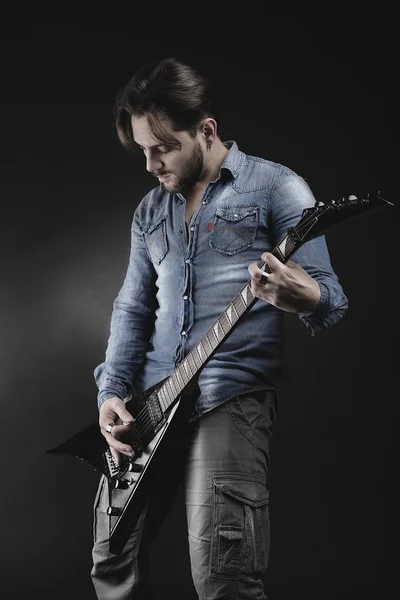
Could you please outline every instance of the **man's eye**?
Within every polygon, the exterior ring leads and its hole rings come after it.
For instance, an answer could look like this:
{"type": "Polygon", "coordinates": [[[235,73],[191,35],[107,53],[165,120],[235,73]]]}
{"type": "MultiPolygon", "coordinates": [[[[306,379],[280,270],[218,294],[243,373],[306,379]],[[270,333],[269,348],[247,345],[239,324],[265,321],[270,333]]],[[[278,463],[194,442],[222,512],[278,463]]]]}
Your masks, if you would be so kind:
{"type": "MultiPolygon", "coordinates": [[[[171,151],[169,148],[163,147],[158,147],[157,150],[158,154],[166,154],[170,152],[171,151]]],[[[144,153],[146,153],[146,149],[143,147],[139,146],[140,150],[144,153]]]]}

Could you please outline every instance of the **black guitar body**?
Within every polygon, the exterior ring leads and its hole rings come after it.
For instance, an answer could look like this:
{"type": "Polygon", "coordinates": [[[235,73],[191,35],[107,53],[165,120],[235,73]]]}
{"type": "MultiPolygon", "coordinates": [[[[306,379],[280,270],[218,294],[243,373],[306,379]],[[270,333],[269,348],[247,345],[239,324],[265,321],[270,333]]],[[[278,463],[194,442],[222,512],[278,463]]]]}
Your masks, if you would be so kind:
{"type": "MultiPolygon", "coordinates": [[[[155,427],[147,426],[143,434],[139,436],[135,421],[133,432],[120,439],[134,447],[135,455],[133,459],[123,456],[119,465],[115,464],[108,445],[100,430],[98,422],[91,424],[58,446],[47,451],[52,454],[66,454],[87,462],[106,476],[109,496],[109,548],[111,553],[117,554],[121,553],[152,492],[163,493],[157,487],[161,464],[165,465],[168,460],[171,469],[176,458],[174,450],[181,452],[184,448],[189,428],[188,422],[198,395],[198,390],[196,386],[190,393],[182,394],[163,415],[162,422],[155,427]]],[[[139,414],[147,425],[149,418],[148,407],[163,382],[160,382],[142,394],[140,398],[134,398],[126,403],[126,409],[134,415],[138,406],[142,407],[139,414]]]]}

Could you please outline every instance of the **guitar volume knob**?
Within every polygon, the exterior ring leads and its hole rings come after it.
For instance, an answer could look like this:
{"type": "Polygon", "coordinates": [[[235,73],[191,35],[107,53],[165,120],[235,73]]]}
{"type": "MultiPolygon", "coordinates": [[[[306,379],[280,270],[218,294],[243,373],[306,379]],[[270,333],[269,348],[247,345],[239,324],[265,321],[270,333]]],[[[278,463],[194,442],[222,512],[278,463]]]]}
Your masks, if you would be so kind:
{"type": "Polygon", "coordinates": [[[115,489],[126,489],[131,485],[133,484],[133,480],[132,478],[128,478],[126,479],[116,479],[114,485],[115,489]]]}
{"type": "Polygon", "coordinates": [[[130,462],[128,466],[127,470],[131,472],[140,472],[142,469],[142,465],[134,462],[130,462]]]}
{"type": "Polygon", "coordinates": [[[121,514],[121,509],[117,507],[109,506],[108,506],[106,510],[106,513],[110,516],[117,516],[121,514]]]}

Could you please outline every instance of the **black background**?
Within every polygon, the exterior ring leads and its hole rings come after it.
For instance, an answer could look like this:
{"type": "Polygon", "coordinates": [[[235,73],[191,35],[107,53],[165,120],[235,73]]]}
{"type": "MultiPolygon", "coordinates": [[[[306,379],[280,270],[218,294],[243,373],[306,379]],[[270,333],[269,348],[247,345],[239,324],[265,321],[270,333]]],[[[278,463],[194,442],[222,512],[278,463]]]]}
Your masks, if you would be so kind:
{"type": "MultiPolygon", "coordinates": [[[[319,200],[350,194],[380,193],[396,204],[394,120],[389,111],[393,101],[397,66],[389,13],[363,14],[351,19],[334,6],[317,15],[272,15],[260,1],[247,6],[205,5],[184,8],[148,6],[128,13],[122,4],[85,18],[64,7],[60,17],[16,14],[5,17],[2,24],[1,161],[0,193],[1,211],[1,443],[2,447],[0,595],[5,598],[94,599],[89,573],[91,567],[92,503],[99,475],[81,461],[44,453],[97,418],[93,368],[103,360],[113,299],[121,285],[128,259],[130,223],[135,205],[155,182],[145,170],[143,160],[126,154],[116,139],[111,113],[115,95],[144,61],[174,55],[206,71],[216,82],[224,111],[219,130],[223,140],[235,139],[242,151],[285,164],[305,177],[319,200]]],[[[271,600],[295,598],[384,598],[394,560],[397,460],[397,388],[393,370],[397,271],[394,256],[396,206],[335,227],[326,233],[332,262],[350,302],[348,314],[336,327],[313,338],[294,315],[287,315],[285,375],[275,432],[271,481],[272,540],[270,566],[265,579],[271,600]]],[[[182,499],[180,495],[152,550],[155,598],[196,598],[190,576],[182,499]]]]}

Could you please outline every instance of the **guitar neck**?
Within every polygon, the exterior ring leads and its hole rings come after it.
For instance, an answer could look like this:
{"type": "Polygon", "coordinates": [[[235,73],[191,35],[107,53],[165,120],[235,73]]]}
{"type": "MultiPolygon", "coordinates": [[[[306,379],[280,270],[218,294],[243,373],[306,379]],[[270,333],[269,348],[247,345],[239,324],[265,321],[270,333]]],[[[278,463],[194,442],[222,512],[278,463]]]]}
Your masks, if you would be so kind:
{"type": "MultiPolygon", "coordinates": [[[[224,341],[239,321],[258,300],[251,292],[251,280],[249,280],[191,350],[171,375],[160,387],[157,392],[158,399],[164,411],[172,405],[186,387],[198,374],[216,350],[224,341]]],[[[294,229],[289,229],[286,235],[271,253],[279,260],[284,263],[292,256],[302,242],[297,236],[294,229]]],[[[260,268],[265,268],[265,263],[260,263],[260,268]]]]}

